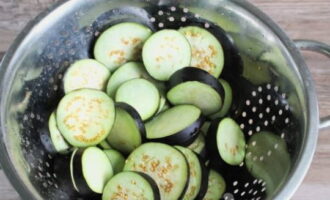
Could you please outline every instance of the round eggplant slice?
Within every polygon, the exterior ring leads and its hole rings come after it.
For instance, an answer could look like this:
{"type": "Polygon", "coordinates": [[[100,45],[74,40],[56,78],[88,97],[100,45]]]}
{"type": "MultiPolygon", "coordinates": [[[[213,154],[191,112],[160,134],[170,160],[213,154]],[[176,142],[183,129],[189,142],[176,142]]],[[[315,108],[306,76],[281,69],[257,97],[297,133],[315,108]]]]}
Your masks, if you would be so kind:
{"type": "Polygon", "coordinates": [[[157,184],[160,191],[161,199],[177,199],[181,196],[185,189],[189,179],[189,167],[185,157],[182,153],[173,147],[165,144],[159,143],[145,143],[132,152],[126,161],[124,171],[135,171],[144,173],[150,176],[157,184]]]}
{"type": "Polygon", "coordinates": [[[148,175],[142,175],[136,172],[126,171],[128,172],[122,172],[114,176],[107,184],[105,188],[103,193],[102,200],[117,199],[125,199],[129,200],[130,199],[153,200],[160,200],[160,196],[158,187],[154,181],[150,182],[151,178],[148,179],[144,178],[148,175]]]}
{"type": "Polygon", "coordinates": [[[187,104],[194,105],[201,109],[204,115],[209,115],[214,113],[221,109],[223,103],[224,95],[224,89],[217,79],[212,76],[205,71],[197,68],[191,67],[187,67],[180,70],[173,74],[170,79],[168,83],[169,89],[167,96],[168,100],[174,105],[180,105],[187,104]]]}
{"type": "MultiPolygon", "coordinates": [[[[212,137],[210,147],[213,148],[217,147],[217,150],[220,156],[227,164],[232,165],[240,165],[244,161],[245,153],[245,148],[246,144],[244,135],[239,126],[235,121],[230,118],[225,118],[220,121],[215,121],[213,125],[209,128],[208,138],[212,137]],[[212,139],[214,139],[216,139],[216,145],[214,145],[214,141],[212,139]],[[214,135],[217,137],[213,138],[214,135]]],[[[215,152],[212,149],[211,152],[215,152]]]]}
{"type": "Polygon", "coordinates": [[[110,161],[105,153],[100,149],[96,147],[90,147],[84,150],[79,150],[73,158],[73,177],[77,186],[78,192],[84,195],[92,195],[93,193],[100,194],[102,193],[105,185],[111,178],[113,175],[113,170],[110,161]]]}
{"type": "Polygon", "coordinates": [[[139,60],[143,43],[149,38],[152,32],[149,28],[140,24],[131,22],[125,22],[113,26],[103,32],[97,40],[94,49],[94,55],[96,60],[102,63],[107,66],[110,71],[114,71],[120,66],[129,61],[135,61],[139,60]]]}
{"type": "Polygon", "coordinates": [[[111,163],[111,165],[113,169],[114,174],[116,174],[122,171],[125,164],[125,159],[123,155],[119,152],[115,150],[111,149],[109,150],[104,150],[104,152],[107,156],[109,159],[111,163]]]}
{"type": "Polygon", "coordinates": [[[84,59],[76,62],[72,65],[70,66],[66,72],[63,80],[65,93],[68,93],[75,90],[80,89],[86,88],[100,90],[102,91],[105,90],[106,85],[109,79],[111,73],[110,72],[104,65],[92,59],[84,59]]]}
{"type": "Polygon", "coordinates": [[[141,145],[144,138],[145,138],[146,132],[143,121],[140,116],[135,109],[131,106],[125,103],[116,103],[116,115],[114,124],[112,129],[110,133],[107,138],[107,140],[112,147],[117,150],[124,154],[128,154],[136,148],[141,145]]]}
{"type": "Polygon", "coordinates": [[[208,186],[207,191],[203,199],[206,200],[220,200],[226,190],[226,183],[223,177],[216,171],[211,169],[209,173],[208,184],[208,186]]]}
{"type": "Polygon", "coordinates": [[[152,82],[154,81],[145,69],[142,63],[134,62],[129,62],[120,67],[120,68],[113,73],[108,82],[107,89],[107,93],[109,96],[114,98],[117,90],[120,86],[121,85],[127,81],[138,78],[142,78],[148,80],[152,82]]]}
{"type": "Polygon", "coordinates": [[[245,159],[246,166],[249,172],[256,178],[265,180],[266,185],[266,189],[267,194],[272,194],[278,188],[288,175],[291,167],[291,161],[290,156],[287,149],[287,145],[285,141],[281,137],[269,132],[260,132],[253,135],[250,139],[247,146],[247,153],[245,159]]]}
{"type": "Polygon", "coordinates": [[[182,105],[180,106],[176,106],[161,113],[146,124],[147,135],[147,139],[154,141],[168,143],[166,144],[176,145],[187,146],[191,144],[195,139],[198,135],[199,130],[204,120],[200,110],[196,107],[191,105],[182,105]]]}
{"type": "Polygon", "coordinates": [[[63,97],[58,106],[56,114],[57,125],[64,138],[73,146],[78,147],[86,147],[96,145],[105,139],[110,132],[115,118],[115,113],[114,104],[111,98],[101,91],[89,89],[81,89],[69,93],[63,97]]]}
{"type": "Polygon", "coordinates": [[[188,186],[184,194],[181,199],[184,200],[194,200],[197,196],[200,190],[202,181],[202,167],[199,159],[197,155],[191,150],[187,148],[179,146],[175,146],[185,157],[188,163],[189,167],[189,179],[188,186]]]}
{"type": "Polygon", "coordinates": [[[142,120],[146,120],[150,118],[156,113],[159,106],[160,99],[160,95],[158,89],[150,82],[146,80],[142,79],[134,79],[126,82],[119,87],[116,94],[116,102],[124,102],[132,106],[138,112],[142,119],[142,120]]]}
{"type": "Polygon", "coordinates": [[[216,113],[210,116],[211,119],[214,119],[224,117],[229,111],[231,107],[233,98],[233,94],[232,89],[228,82],[222,79],[219,79],[219,80],[223,87],[225,92],[225,95],[223,105],[221,109],[216,113]]]}
{"type": "Polygon", "coordinates": [[[222,71],[224,64],[224,55],[222,47],[220,43],[214,35],[205,29],[201,28],[197,26],[190,26],[179,29],[179,32],[183,34],[188,40],[191,46],[192,50],[192,57],[191,66],[207,71],[210,74],[217,78],[219,77],[222,71]]]}
{"type": "Polygon", "coordinates": [[[171,76],[174,73],[178,70],[190,65],[191,59],[191,48],[189,43],[187,39],[179,32],[175,30],[161,30],[154,34],[148,39],[143,47],[143,53],[142,53],[144,65],[151,76],[157,80],[162,81],[167,81],[171,76]]]}

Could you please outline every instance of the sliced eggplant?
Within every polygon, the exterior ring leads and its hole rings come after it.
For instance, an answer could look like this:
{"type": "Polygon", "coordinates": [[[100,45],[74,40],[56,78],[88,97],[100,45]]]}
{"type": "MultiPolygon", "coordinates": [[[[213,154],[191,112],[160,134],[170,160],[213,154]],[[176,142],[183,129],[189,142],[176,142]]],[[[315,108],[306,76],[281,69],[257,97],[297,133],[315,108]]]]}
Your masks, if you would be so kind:
{"type": "Polygon", "coordinates": [[[122,171],[124,171],[123,170],[125,163],[125,157],[119,152],[115,150],[111,149],[109,150],[104,150],[104,152],[107,156],[109,159],[111,163],[111,165],[113,169],[114,174],[116,174],[122,171]]]}
{"type": "Polygon", "coordinates": [[[159,106],[160,99],[160,95],[158,89],[150,82],[146,80],[142,79],[134,79],[129,81],[128,81],[121,85],[118,89],[116,95],[116,102],[123,102],[128,104],[135,108],[136,110],[140,115],[142,119],[142,120],[146,120],[153,116],[156,113],[159,106]]]}
{"type": "Polygon", "coordinates": [[[149,177],[149,179],[145,178],[146,174],[142,175],[136,172],[126,171],[128,172],[122,172],[114,176],[107,184],[105,188],[103,193],[102,200],[117,199],[128,199],[126,200],[134,199],[139,200],[137,199],[144,200],[160,200],[159,190],[155,182],[149,177]]]}
{"type": "Polygon", "coordinates": [[[115,113],[114,104],[111,98],[110,98],[104,93],[100,91],[89,89],[81,89],[69,93],[62,98],[58,106],[56,114],[57,123],[59,130],[63,136],[72,146],[79,147],[85,147],[93,145],[96,145],[105,139],[110,132],[115,118],[115,113]]]}
{"type": "Polygon", "coordinates": [[[106,85],[110,77],[110,71],[102,64],[92,59],[84,59],[76,62],[69,67],[64,76],[63,82],[64,86],[64,89],[65,93],[68,93],[75,90],[80,89],[86,88],[99,90],[103,91],[106,87],[106,85]]]}
{"type": "Polygon", "coordinates": [[[117,90],[119,87],[121,85],[127,81],[138,78],[142,78],[150,81],[154,81],[153,80],[147,72],[144,67],[142,63],[136,62],[130,62],[123,65],[117,70],[113,73],[108,82],[107,89],[107,93],[110,97],[114,98],[117,90]]]}
{"type": "Polygon", "coordinates": [[[147,135],[147,139],[155,141],[163,142],[168,144],[175,145],[187,146],[192,143],[197,136],[200,128],[204,120],[200,110],[196,107],[191,105],[182,105],[180,106],[176,106],[165,111],[161,113],[146,124],[147,135]]]}
{"type": "Polygon", "coordinates": [[[216,171],[212,169],[211,169],[209,173],[208,184],[207,192],[206,193],[203,199],[206,200],[220,200],[226,190],[226,183],[223,177],[216,171]]]}
{"type": "Polygon", "coordinates": [[[199,155],[204,158],[206,155],[206,148],[205,137],[203,133],[201,131],[198,135],[198,136],[194,141],[194,142],[187,147],[199,155]]]}
{"type": "Polygon", "coordinates": [[[196,106],[201,109],[204,115],[208,115],[213,114],[219,110],[220,110],[223,104],[224,94],[224,89],[217,79],[212,76],[205,71],[197,68],[191,67],[187,67],[178,71],[172,75],[168,83],[169,89],[167,96],[168,100],[174,105],[190,104],[196,106]]]}
{"type": "Polygon", "coordinates": [[[171,30],[162,30],[154,34],[148,39],[143,47],[143,53],[142,53],[144,65],[151,76],[157,80],[163,81],[167,81],[171,76],[174,73],[178,70],[190,65],[191,59],[191,48],[189,43],[187,39],[179,32],[175,30],[171,30]]]}
{"type": "MultiPolygon", "coordinates": [[[[235,166],[240,164],[244,161],[245,153],[245,148],[246,144],[244,135],[239,126],[233,119],[229,118],[225,118],[220,121],[215,121],[211,128],[209,129],[208,138],[212,140],[214,135],[216,135],[216,145],[218,152],[220,156],[227,164],[235,166]]],[[[210,148],[214,148],[214,142],[211,142],[210,146],[213,146],[210,148]]]]}
{"type": "Polygon", "coordinates": [[[187,162],[183,154],[175,148],[165,144],[159,143],[145,143],[132,152],[126,161],[124,171],[135,171],[144,173],[150,176],[157,184],[160,191],[161,199],[177,199],[181,196],[185,189],[189,179],[189,167],[187,162]]]}
{"type": "Polygon", "coordinates": [[[217,78],[219,77],[222,71],[224,64],[224,55],[222,47],[220,43],[214,35],[205,29],[197,26],[190,26],[179,29],[179,32],[183,34],[188,40],[191,46],[192,50],[192,55],[191,66],[207,71],[210,74],[217,78]]]}
{"type": "Polygon", "coordinates": [[[223,105],[221,109],[216,113],[210,116],[211,119],[215,119],[223,117],[227,115],[230,109],[232,104],[233,94],[232,89],[229,83],[223,79],[219,79],[219,80],[222,85],[224,89],[225,94],[224,99],[223,105]]]}
{"type": "Polygon", "coordinates": [[[207,166],[206,167],[206,163],[205,159],[200,156],[201,155],[196,154],[199,160],[202,171],[202,178],[201,187],[197,196],[195,199],[196,200],[203,200],[208,188],[209,172],[209,170],[207,166]]]}
{"type": "Polygon", "coordinates": [[[189,167],[189,179],[188,186],[185,192],[185,194],[179,199],[186,200],[194,200],[197,196],[202,186],[202,167],[199,159],[197,155],[191,150],[187,148],[179,146],[175,146],[185,157],[188,163],[189,167]]]}
{"type": "Polygon", "coordinates": [[[73,160],[72,166],[73,170],[73,178],[76,184],[77,189],[80,194],[85,195],[101,194],[106,184],[111,178],[113,175],[113,170],[110,161],[105,153],[101,149],[94,147],[90,147],[83,150],[78,150],[76,154],[74,155],[73,160]]]}
{"type": "Polygon", "coordinates": [[[143,122],[140,116],[136,110],[131,106],[125,103],[116,103],[116,115],[114,124],[112,129],[110,133],[107,138],[108,143],[115,149],[119,151],[124,154],[128,154],[136,148],[141,145],[144,138],[145,138],[146,132],[143,122]]]}
{"type": "Polygon", "coordinates": [[[290,156],[287,149],[287,144],[281,137],[269,132],[260,132],[253,135],[250,139],[247,146],[247,153],[245,158],[245,162],[248,170],[255,178],[262,179],[265,181],[267,194],[271,194],[278,189],[283,181],[285,180],[288,175],[291,168],[291,161],[290,156]]]}
{"type": "Polygon", "coordinates": [[[166,107],[167,101],[165,95],[161,94],[160,96],[160,100],[158,109],[156,113],[157,114],[163,111],[165,106],[166,109],[166,107]]]}
{"type": "Polygon", "coordinates": [[[101,34],[99,38],[98,38],[94,47],[94,55],[96,60],[102,63],[107,66],[110,71],[114,71],[120,66],[129,61],[136,61],[140,59],[142,47],[144,43],[150,36],[152,32],[149,28],[140,24],[135,23],[131,22],[124,22],[111,27],[101,34]]]}

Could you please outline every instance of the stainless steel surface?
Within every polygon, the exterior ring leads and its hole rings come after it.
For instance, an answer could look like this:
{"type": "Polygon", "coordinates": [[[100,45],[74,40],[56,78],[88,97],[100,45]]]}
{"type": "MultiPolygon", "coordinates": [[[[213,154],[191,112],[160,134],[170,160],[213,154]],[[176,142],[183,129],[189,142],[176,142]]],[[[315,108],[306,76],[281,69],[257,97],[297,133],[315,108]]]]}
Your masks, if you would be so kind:
{"type": "MultiPolygon", "coordinates": [[[[305,50],[317,52],[323,54],[328,57],[330,58],[330,46],[326,44],[317,41],[309,40],[295,40],[295,43],[298,48],[302,50],[305,50]]],[[[322,117],[320,120],[320,127],[319,125],[320,130],[322,130],[330,127],[330,116],[325,116],[327,117],[322,117]]]]}
{"type": "MultiPolygon", "coordinates": [[[[40,77],[44,86],[49,86],[48,91],[40,88],[44,93],[39,96],[47,98],[54,96],[59,87],[57,83],[61,78],[63,69],[75,60],[89,56],[87,52],[80,50],[89,47],[88,41],[94,36],[90,25],[103,13],[113,8],[123,6],[131,6],[142,7],[150,3],[158,3],[158,1],[149,0],[145,1],[116,1],[96,0],[92,2],[85,0],[77,0],[59,3],[42,14],[29,24],[19,36],[7,53],[0,68],[1,92],[1,126],[0,159],[6,173],[12,183],[24,199],[42,199],[42,196],[49,196],[49,199],[61,198],[65,199],[65,195],[57,190],[56,181],[56,174],[47,174],[51,165],[52,157],[43,150],[38,139],[22,138],[22,132],[27,127],[22,127],[22,123],[29,124],[28,122],[45,122],[45,116],[40,116],[38,112],[31,109],[26,112],[28,102],[38,101],[31,96],[31,91],[22,89],[24,85],[40,77]]],[[[219,0],[191,1],[180,1],[180,6],[188,8],[192,12],[221,26],[232,37],[241,53],[256,60],[271,63],[266,70],[273,76],[271,84],[278,85],[288,97],[288,101],[293,114],[298,121],[300,134],[296,136],[295,150],[292,154],[292,167],[289,174],[273,194],[269,194],[268,199],[289,199],[300,184],[309,167],[315,149],[319,125],[318,107],[314,85],[309,72],[295,44],[266,16],[247,2],[238,0],[228,1],[219,0]]],[[[261,84],[267,83],[266,79],[258,77],[254,82],[261,84]]],[[[161,4],[174,3],[177,1],[165,1],[161,0],[161,4]]]]}

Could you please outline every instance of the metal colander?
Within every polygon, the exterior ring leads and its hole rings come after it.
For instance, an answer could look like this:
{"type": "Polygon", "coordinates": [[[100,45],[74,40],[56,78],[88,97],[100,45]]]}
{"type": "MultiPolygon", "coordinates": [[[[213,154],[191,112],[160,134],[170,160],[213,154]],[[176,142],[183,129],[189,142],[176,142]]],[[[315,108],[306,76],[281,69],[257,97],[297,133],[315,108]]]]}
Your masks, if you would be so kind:
{"type": "MultiPolygon", "coordinates": [[[[163,0],[97,0],[93,1],[77,0],[61,2],[50,8],[29,24],[20,35],[7,53],[1,65],[0,73],[1,87],[1,128],[0,157],[3,168],[13,184],[24,199],[83,199],[72,195],[61,178],[66,175],[59,169],[53,168],[57,155],[50,154],[47,148],[43,144],[42,132],[50,114],[56,106],[63,95],[62,88],[63,73],[69,65],[77,60],[94,56],[91,52],[96,38],[103,30],[116,23],[127,21],[138,22],[150,27],[154,31],[166,28],[178,28],[189,25],[201,26],[213,33],[222,43],[225,53],[225,66],[222,77],[230,82],[233,87],[235,101],[230,115],[238,122],[247,140],[257,132],[269,131],[278,135],[287,145],[291,160],[290,167],[275,181],[277,185],[272,192],[266,191],[266,181],[249,176],[243,176],[245,168],[244,163],[235,169],[220,172],[227,180],[227,189],[223,199],[285,199],[290,197],[301,181],[309,166],[315,147],[318,128],[318,112],[314,88],[310,75],[295,46],[273,22],[248,3],[237,0],[207,0],[203,1],[191,0],[169,1],[163,0]]],[[[276,150],[278,144],[274,144],[263,156],[255,157],[256,162],[271,158],[276,163],[276,157],[272,157],[272,152],[276,150]]],[[[322,46],[324,54],[328,47],[322,46]]]]}

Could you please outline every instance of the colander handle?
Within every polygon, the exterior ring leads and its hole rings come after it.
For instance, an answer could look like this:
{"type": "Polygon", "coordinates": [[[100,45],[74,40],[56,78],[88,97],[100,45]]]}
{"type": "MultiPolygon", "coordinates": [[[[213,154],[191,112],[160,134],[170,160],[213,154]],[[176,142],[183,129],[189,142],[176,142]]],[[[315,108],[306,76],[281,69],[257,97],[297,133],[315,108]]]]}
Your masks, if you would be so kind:
{"type": "MultiPolygon", "coordinates": [[[[319,41],[307,40],[294,40],[295,44],[299,49],[304,50],[312,51],[323,54],[324,55],[330,58],[330,46],[324,43],[318,42],[319,41]]],[[[326,117],[321,118],[319,127],[321,130],[330,127],[330,116],[326,116],[326,117]]]]}

